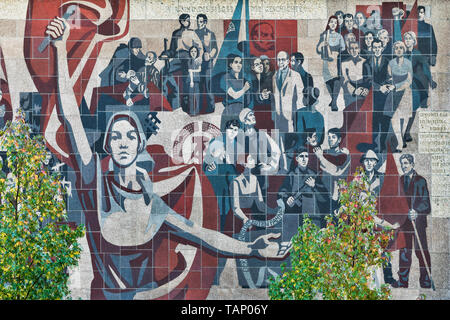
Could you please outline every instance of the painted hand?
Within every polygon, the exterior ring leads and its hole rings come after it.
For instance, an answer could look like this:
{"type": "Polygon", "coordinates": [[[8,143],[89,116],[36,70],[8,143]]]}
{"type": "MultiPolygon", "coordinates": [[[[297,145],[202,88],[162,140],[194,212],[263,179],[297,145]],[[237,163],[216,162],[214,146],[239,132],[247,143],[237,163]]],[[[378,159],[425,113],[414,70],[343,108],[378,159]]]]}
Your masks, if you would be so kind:
{"type": "Polygon", "coordinates": [[[418,215],[417,211],[413,210],[415,209],[410,209],[412,210],[409,210],[409,212],[408,216],[411,221],[412,221],[416,220],[418,215]]]}
{"type": "Polygon", "coordinates": [[[53,43],[55,47],[58,47],[65,44],[69,36],[70,32],[70,28],[66,22],[64,18],[57,17],[50,21],[50,22],[46,29],[45,34],[51,37],[53,43]]]}
{"type": "Polygon", "coordinates": [[[294,199],[292,196],[287,199],[287,204],[290,206],[288,207],[292,207],[294,203],[294,199]]]}
{"type": "Polygon", "coordinates": [[[305,183],[312,188],[316,187],[315,186],[315,179],[312,177],[308,177],[310,178],[306,179],[305,183]]]}
{"type": "Polygon", "coordinates": [[[253,250],[251,251],[256,251],[259,256],[266,258],[282,258],[286,256],[292,246],[292,242],[286,242],[280,243],[273,241],[268,240],[274,238],[278,238],[282,235],[279,233],[275,234],[271,233],[266,235],[263,235],[257,238],[250,246],[253,250]]]}
{"type": "Polygon", "coordinates": [[[323,155],[323,151],[321,147],[315,147],[313,150],[316,155],[320,157],[323,155]]]}

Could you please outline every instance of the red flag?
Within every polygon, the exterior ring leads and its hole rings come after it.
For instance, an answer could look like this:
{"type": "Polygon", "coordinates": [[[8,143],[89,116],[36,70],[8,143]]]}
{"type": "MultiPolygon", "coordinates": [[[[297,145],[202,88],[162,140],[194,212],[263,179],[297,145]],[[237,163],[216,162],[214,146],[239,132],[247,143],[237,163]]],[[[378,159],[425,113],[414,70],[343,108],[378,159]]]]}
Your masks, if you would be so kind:
{"type": "MultiPolygon", "coordinates": [[[[77,5],[75,12],[68,20],[71,30],[67,46],[69,72],[78,105],[80,105],[97,59],[98,54],[104,42],[119,39],[128,34],[130,9],[128,0],[87,0],[83,1],[63,0],[47,0],[44,6],[41,0],[29,0],[25,27],[24,54],[27,66],[38,91],[42,97],[42,110],[41,131],[45,134],[53,111],[58,102],[57,95],[55,48],[49,45],[41,53],[38,48],[46,36],[45,31],[50,21],[57,16],[62,17],[70,6],[77,5]]],[[[51,136],[46,135],[48,148],[57,155],[61,160],[70,165],[70,145],[62,127],[58,121],[52,121],[48,132],[55,132],[51,136]]]]}
{"type": "MultiPolygon", "coordinates": [[[[207,177],[203,174],[201,165],[193,164],[178,166],[164,151],[164,147],[157,145],[147,146],[147,151],[155,160],[155,167],[150,175],[154,183],[165,180],[180,174],[185,174],[187,168],[194,167],[194,170],[188,175],[183,183],[162,199],[178,213],[188,219],[196,220],[195,215],[201,215],[202,227],[213,230],[218,230],[219,212],[218,203],[211,185],[207,177]],[[201,199],[203,210],[200,212],[194,208],[194,201],[197,201],[201,199]],[[165,173],[158,173],[161,169],[174,166],[176,170],[165,173]],[[196,186],[200,186],[201,194],[196,194],[196,186]]],[[[205,250],[197,249],[195,257],[185,279],[166,295],[157,299],[192,299],[199,300],[206,299],[208,295],[216,274],[217,262],[217,253],[205,250]]],[[[175,268],[181,258],[180,254],[173,251],[179,243],[184,241],[181,239],[177,239],[165,233],[166,237],[162,247],[156,250],[155,255],[155,262],[169,260],[169,268],[159,268],[160,272],[167,273],[158,276],[162,278],[167,275],[168,269],[175,268]]]]}
{"type": "Polygon", "coordinates": [[[363,102],[359,101],[353,103],[346,108],[343,113],[344,121],[343,119],[342,136],[343,145],[350,151],[351,157],[351,162],[348,179],[353,180],[352,172],[355,172],[357,167],[362,165],[359,161],[363,153],[357,148],[359,144],[372,144],[372,101],[373,93],[371,88],[363,102]]]}
{"type": "MultiPolygon", "coordinates": [[[[405,21],[404,25],[402,27],[402,34],[409,31],[413,31],[417,37],[418,33],[418,5],[417,0],[416,0],[408,16],[405,21]]],[[[416,48],[417,46],[417,41],[415,46],[416,48]]]]}

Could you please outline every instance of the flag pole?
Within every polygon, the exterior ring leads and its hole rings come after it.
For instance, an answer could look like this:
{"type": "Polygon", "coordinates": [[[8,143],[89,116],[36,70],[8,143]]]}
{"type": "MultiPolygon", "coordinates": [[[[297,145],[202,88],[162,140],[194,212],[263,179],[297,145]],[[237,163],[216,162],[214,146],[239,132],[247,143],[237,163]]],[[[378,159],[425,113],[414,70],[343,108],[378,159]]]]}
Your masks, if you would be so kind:
{"type": "Polygon", "coordinates": [[[432,281],[431,271],[428,265],[428,263],[425,257],[420,238],[417,231],[415,221],[413,220],[411,221],[413,226],[416,238],[417,238],[422,257],[424,261],[426,268],[426,270],[431,282],[431,284],[433,291],[436,291],[433,280],[432,281]]]}

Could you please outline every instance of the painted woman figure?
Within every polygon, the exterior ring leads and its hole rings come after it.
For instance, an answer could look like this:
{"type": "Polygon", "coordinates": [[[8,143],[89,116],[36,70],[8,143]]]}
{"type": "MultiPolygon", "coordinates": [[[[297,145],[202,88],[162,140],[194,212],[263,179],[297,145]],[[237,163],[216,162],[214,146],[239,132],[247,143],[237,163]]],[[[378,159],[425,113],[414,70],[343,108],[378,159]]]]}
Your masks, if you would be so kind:
{"type": "Polygon", "coordinates": [[[200,93],[200,75],[202,63],[201,59],[199,59],[199,51],[196,46],[192,46],[189,50],[188,71],[189,76],[186,80],[186,86],[188,94],[189,104],[188,102],[189,107],[188,112],[191,115],[199,115],[202,97],[200,93]]]}
{"type": "MultiPolygon", "coordinates": [[[[154,166],[154,161],[146,151],[146,137],[138,116],[132,111],[117,112],[110,118],[106,127],[103,148],[109,157],[108,172],[103,171],[99,155],[92,151],[81,118],[79,109],[72,86],[66,79],[70,79],[67,57],[67,41],[71,28],[64,19],[56,18],[49,23],[46,31],[56,49],[59,101],[57,105],[58,116],[64,121],[66,131],[71,143],[75,169],[77,173],[76,186],[86,223],[86,234],[91,254],[94,278],[91,285],[91,298],[96,299],[152,299],[167,295],[177,285],[170,282],[191,268],[174,268],[171,272],[166,264],[166,277],[161,277],[161,269],[156,266],[164,266],[164,261],[160,261],[155,251],[162,246],[164,234],[170,234],[180,241],[184,241],[229,256],[239,255],[273,257],[279,257],[280,244],[267,241],[275,235],[265,235],[257,239],[258,249],[252,244],[236,240],[214,230],[206,229],[196,222],[183,217],[167,205],[153,190],[153,183],[148,174],[149,170],[141,168],[138,163],[144,158],[154,166]]],[[[187,265],[189,257],[179,253],[183,258],[178,262],[187,265]]],[[[167,248],[165,258],[170,252],[174,249],[167,248]]]]}
{"type": "Polygon", "coordinates": [[[407,146],[403,138],[405,133],[408,120],[412,117],[412,97],[411,86],[413,75],[412,62],[405,58],[406,46],[402,41],[395,42],[393,47],[395,58],[390,61],[388,67],[388,75],[392,78],[392,82],[395,88],[389,95],[386,101],[389,105],[385,107],[385,115],[392,115],[391,124],[392,122],[392,128],[397,139],[397,148],[394,152],[400,152],[407,146]]]}
{"type": "Polygon", "coordinates": [[[364,33],[366,33],[368,30],[366,24],[366,17],[364,13],[360,11],[357,11],[355,15],[355,26],[364,33]]]}
{"type": "Polygon", "coordinates": [[[227,216],[232,206],[231,205],[230,186],[238,173],[236,170],[235,165],[227,162],[227,153],[225,143],[219,139],[210,141],[204,161],[203,168],[205,174],[213,187],[218,203],[220,216],[220,230],[223,232],[227,216]]]}
{"type": "Polygon", "coordinates": [[[428,102],[430,86],[434,90],[437,84],[433,81],[428,60],[418,49],[413,47],[416,46],[417,42],[416,34],[412,31],[407,31],[403,36],[406,49],[405,57],[411,61],[413,71],[412,88],[413,110],[412,117],[409,119],[404,138],[406,143],[412,141],[412,138],[410,134],[410,130],[412,126],[418,109],[421,108],[428,108],[429,100],[428,102]]]}
{"type": "Polygon", "coordinates": [[[332,111],[338,111],[337,100],[341,87],[341,83],[338,71],[338,56],[341,51],[345,50],[345,43],[341,34],[336,31],[339,30],[339,24],[336,16],[331,16],[328,21],[326,29],[320,36],[320,39],[316,48],[316,52],[321,55],[323,62],[323,77],[330,95],[332,99],[329,105],[332,111]]]}
{"type": "Polygon", "coordinates": [[[243,168],[241,168],[241,174],[233,180],[231,192],[233,198],[232,201],[233,211],[236,216],[242,220],[244,225],[250,217],[246,215],[242,209],[251,209],[252,214],[258,213],[264,216],[275,213],[275,209],[267,207],[264,201],[262,191],[257,176],[252,172],[256,167],[256,161],[251,154],[246,154],[245,161],[243,168]]]}
{"type": "Polygon", "coordinates": [[[239,114],[245,107],[251,107],[250,104],[251,95],[249,90],[251,87],[249,80],[243,78],[242,74],[243,62],[241,57],[234,54],[227,55],[227,62],[228,72],[223,77],[220,82],[220,87],[226,94],[224,101],[223,99],[224,110],[222,114],[220,129],[224,132],[224,127],[226,122],[233,119],[239,119],[239,114]]]}

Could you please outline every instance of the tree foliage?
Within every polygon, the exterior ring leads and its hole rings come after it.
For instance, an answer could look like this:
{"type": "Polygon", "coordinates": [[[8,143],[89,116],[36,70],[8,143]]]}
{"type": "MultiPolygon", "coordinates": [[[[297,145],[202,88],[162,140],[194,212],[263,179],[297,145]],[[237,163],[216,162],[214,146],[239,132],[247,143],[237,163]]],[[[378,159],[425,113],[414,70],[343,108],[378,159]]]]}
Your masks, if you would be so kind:
{"type": "Polygon", "coordinates": [[[292,267],[288,270],[284,265],[282,275],[272,280],[269,286],[269,295],[271,299],[298,299],[305,300],[314,299],[321,296],[326,300],[345,299],[371,299],[389,299],[390,293],[388,285],[375,286],[373,279],[375,268],[381,268],[388,258],[383,252],[392,236],[392,231],[377,229],[375,221],[376,212],[376,197],[370,193],[368,180],[361,168],[357,168],[353,181],[348,183],[343,180],[339,181],[339,199],[340,207],[334,220],[331,215],[327,217],[327,226],[321,230],[306,217],[304,223],[293,238],[293,246],[290,254],[292,267]]]}
{"type": "Polygon", "coordinates": [[[6,152],[7,164],[10,174],[0,173],[0,299],[60,299],[69,297],[67,268],[77,265],[81,250],[80,246],[76,240],[84,235],[84,227],[70,228],[66,222],[67,218],[64,199],[65,191],[60,182],[60,175],[49,170],[44,164],[47,152],[42,136],[31,136],[29,127],[25,122],[22,114],[13,122],[8,122],[1,134],[1,147],[6,152]]]}

